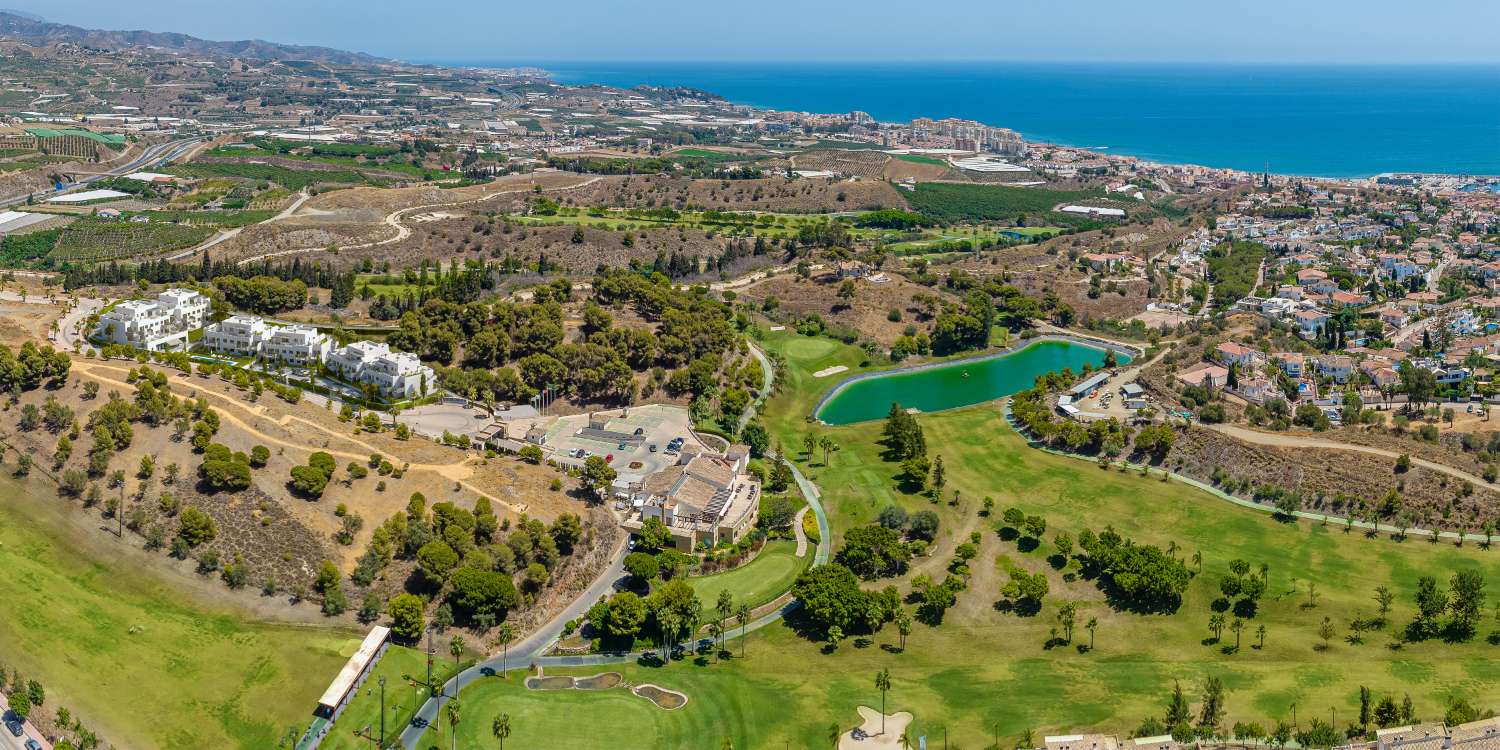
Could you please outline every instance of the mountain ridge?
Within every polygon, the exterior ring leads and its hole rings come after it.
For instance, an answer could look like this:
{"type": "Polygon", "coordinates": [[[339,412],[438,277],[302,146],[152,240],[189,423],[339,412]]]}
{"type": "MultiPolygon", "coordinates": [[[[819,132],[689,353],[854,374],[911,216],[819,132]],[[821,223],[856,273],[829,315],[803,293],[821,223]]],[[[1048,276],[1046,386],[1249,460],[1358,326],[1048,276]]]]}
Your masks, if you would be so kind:
{"type": "Polygon", "coordinates": [[[34,14],[0,8],[0,38],[16,40],[34,44],[70,43],[85,46],[108,49],[136,47],[155,47],[190,53],[280,61],[303,60],[340,64],[399,64],[397,60],[322,46],[288,44],[256,39],[224,41],[215,41],[176,32],[158,32],[139,30],[98,30],[47,21],[34,14]]]}

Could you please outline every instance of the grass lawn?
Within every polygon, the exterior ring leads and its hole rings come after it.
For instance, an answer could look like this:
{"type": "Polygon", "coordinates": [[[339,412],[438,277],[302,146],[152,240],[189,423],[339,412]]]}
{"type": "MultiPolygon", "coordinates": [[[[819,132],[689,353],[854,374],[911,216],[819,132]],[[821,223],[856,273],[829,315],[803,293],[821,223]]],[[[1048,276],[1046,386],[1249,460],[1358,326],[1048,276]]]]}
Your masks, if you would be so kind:
{"type": "Polygon", "coordinates": [[[794,541],[777,540],[768,542],[751,562],[729,571],[687,579],[702,603],[704,612],[714,612],[720,592],[727,590],[733,595],[736,603],[748,604],[753,608],[771,601],[790,588],[791,584],[812,559],[811,552],[800,559],[795,554],[796,545],[794,541]]]}
{"type": "MultiPolygon", "coordinates": [[[[346,707],[320,747],[329,750],[369,750],[374,743],[361,733],[367,726],[371,736],[379,737],[380,696],[378,678],[386,677],[386,733],[388,738],[400,733],[406,720],[430,694],[424,682],[426,678],[426,654],[418,650],[391,645],[359,691],[346,707]]],[[[442,675],[452,674],[452,662],[438,658],[434,665],[435,674],[442,675]]]]}
{"type": "Polygon", "coordinates": [[[893,156],[900,160],[912,163],[925,164],[943,167],[950,167],[949,163],[943,159],[917,154],[897,154],[893,156]]]}
{"type": "Polygon", "coordinates": [[[5,474],[0,487],[0,602],[0,659],[46,685],[46,712],[65,705],[117,746],[190,750],[209,748],[271,749],[289,730],[301,734],[320,694],[361,639],[357,633],[316,626],[279,626],[260,622],[242,612],[199,605],[181,590],[142,568],[145,558],[112,547],[116,542],[73,523],[77,508],[64,505],[41,481],[20,485],[5,474]]]}

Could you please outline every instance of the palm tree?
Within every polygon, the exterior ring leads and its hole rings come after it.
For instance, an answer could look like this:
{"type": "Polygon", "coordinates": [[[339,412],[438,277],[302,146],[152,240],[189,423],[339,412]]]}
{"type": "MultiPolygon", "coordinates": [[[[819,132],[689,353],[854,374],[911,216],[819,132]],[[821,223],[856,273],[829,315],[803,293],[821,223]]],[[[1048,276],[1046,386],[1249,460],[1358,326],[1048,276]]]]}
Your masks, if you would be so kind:
{"type": "Polygon", "coordinates": [[[499,626],[496,637],[496,642],[501,645],[503,650],[502,657],[502,678],[506,677],[504,663],[508,658],[508,645],[514,640],[515,636],[514,628],[508,623],[504,623],[499,626]]]}
{"type": "Polygon", "coordinates": [[[716,608],[717,620],[715,624],[719,639],[719,651],[723,650],[724,646],[723,637],[726,630],[725,623],[734,613],[734,603],[732,593],[726,589],[721,591],[717,597],[716,608]]]}
{"type": "Polygon", "coordinates": [[[449,646],[450,655],[455,659],[455,678],[458,673],[459,661],[464,651],[464,643],[460,636],[455,635],[451,638],[449,646]]]}
{"type": "Polygon", "coordinates": [[[492,734],[499,742],[499,749],[503,750],[505,739],[509,737],[511,733],[511,729],[510,718],[508,714],[502,714],[495,717],[492,724],[492,734]]]}
{"type": "Polygon", "coordinates": [[[452,750],[456,750],[456,742],[457,726],[459,725],[461,717],[461,706],[459,701],[456,697],[449,700],[446,706],[446,712],[448,720],[450,724],[452,735],[452,750]]]}
{"type": "Polygon", "coordinates": [[[1089,649],[1090,651],[1094,650],[1095,632],[1098,624],[1096,618],[1091,617],[1086,623],[1085,627],[1089,632],[1090,636],[1089,649]]]}
{"type": "Polygon", "coordinates": [[[1259,647],[1263,649],[1265,640],[1266,628],[1264,624],[1260,624],[1257,628],[1256,634],[1259,642],[1259,647]]]}
{"type": "Polygon", "coordinates": [[[1244,627],[1244,623],[1243,620],[1236,618],[1230,626],[1236,637],[1235,651],[1237,652],[1240,648],[1241,640],[1241,633],[1244,627]]]}
{"type": "Polygon", "coordinates": [[[830,462],[830,454],[836,447],[836,443],[830,438],[826,436],[821,436],[818,442],[823,454],[823,463],[826,467],[830,462]]]}
{"type": "Polygon", "coordinates": [[[830,724],[827,737],[830,743],[834,748],[838,747],[841,736],[843,732],[837,723],[830,724]]]}
{"type": "Polygon", "coordinates": [[[1213,633],[1215,642],[1219,640],[1225,623],[1223,615],[1219,614],[1215,614],[1210,616],[1209,627],[1213,633]]]}
{"type": "Polygon", "coordinates": [[[747,644],[746,629],[749,620],[751,609],[748,604],[741,602],[736,609],[735,616],[737,621],[741,628],[742,646],[742,658],[744,658],[747,644]]]}
{"type": "Polygon", "coordinates": [[[908,727],[903,729],[898,741],[901,748],[905,750],[910,750],[917,745],[916,741],[913,739],[910,727],[908,727]]]}
{"type": "Polygon", "coordinates": [[[1192,560],[1197,569],[1198,572],[1201,572],[1202,559],[1202,555],[1201,551],[1195,551],[1193,555],[1192,560]]]}
{"type": "Polygon", "coordinates": [[[900,648],[904,653],[906,639],[911,633],[913,626],[913,619],[911,615],[903,609],[896,615],[896,621],[898,632],[900,636],[900,648]]]}
{"type": "Polygon", "coordinates": [[[809,462],[813,459],[817,444],[817,439],[813,434],[804,435],[803,442],[804,450],[808,458],[809,462]]]}
{"type": "Polygon", "coordinates": [[[881,734],[883,735],[885,731],[885,702],[886,694],[891,688],[890,674],[888,669],[882,669],[877,674],[875,678],[875,688],[881,692],[881,734]]]}

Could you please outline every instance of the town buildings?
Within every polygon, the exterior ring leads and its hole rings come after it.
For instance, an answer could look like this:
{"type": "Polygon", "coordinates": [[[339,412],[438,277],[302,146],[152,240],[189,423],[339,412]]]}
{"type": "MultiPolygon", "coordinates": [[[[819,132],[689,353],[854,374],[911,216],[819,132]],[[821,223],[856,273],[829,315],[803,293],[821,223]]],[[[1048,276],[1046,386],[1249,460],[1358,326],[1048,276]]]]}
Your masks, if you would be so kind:
{"type": "Polygon", "coordinates": [[[111,343],[128,345],[149,351],[186,350],[190,331],[202,328],[211,308],[211,300],[196,291],[175,288],[162,291],[155,300],[125,300],[100,316],[94,335],[111,343]]]}
{"type": "Polygon", "coordinates": [[[633,532],[639,531],[647,519],[659,519],[666,527],[676,548],[683,551],[740,540],[754,525],[757,519],[761,488],[758,480],[748,472],[749,447],[735,444],[722,454],[700,452],[684,445],[677,464],[647,476],[626,489],[632,504],[632,515],[621,525],[633,532]]]}

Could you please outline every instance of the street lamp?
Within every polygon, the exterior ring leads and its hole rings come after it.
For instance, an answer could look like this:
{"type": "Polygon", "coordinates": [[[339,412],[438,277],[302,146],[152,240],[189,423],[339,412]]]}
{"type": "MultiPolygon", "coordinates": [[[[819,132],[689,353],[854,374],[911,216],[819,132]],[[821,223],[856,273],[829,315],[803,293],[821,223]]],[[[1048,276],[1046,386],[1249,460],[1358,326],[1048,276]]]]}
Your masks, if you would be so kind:
{"type": "Polygon", "coordinates": [[[386,718],[385,713],[385,691],[386,679],[383,674],[378,678],[378,682],[380,689],[380,739],[379,746],[380,750],[384,750],[386,746],[385,725],[386,718]]]}

